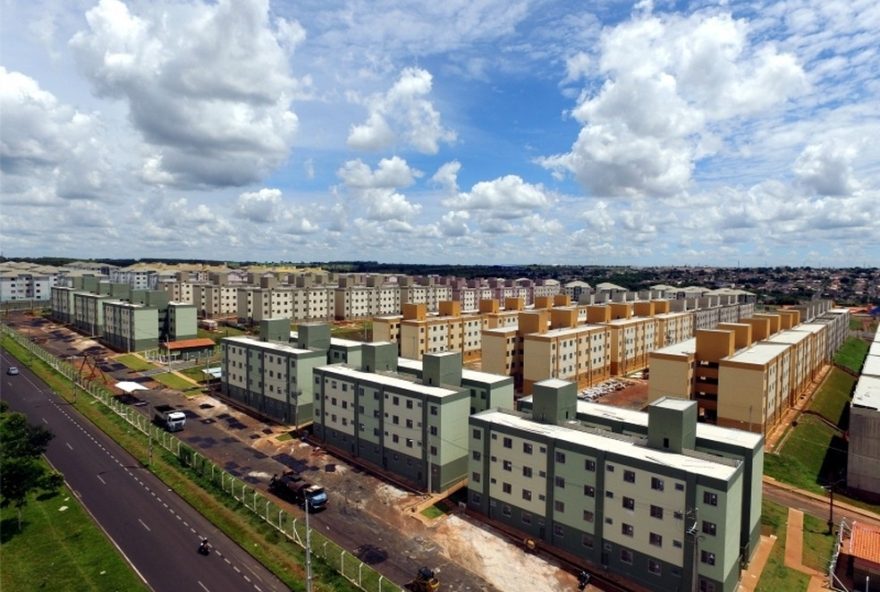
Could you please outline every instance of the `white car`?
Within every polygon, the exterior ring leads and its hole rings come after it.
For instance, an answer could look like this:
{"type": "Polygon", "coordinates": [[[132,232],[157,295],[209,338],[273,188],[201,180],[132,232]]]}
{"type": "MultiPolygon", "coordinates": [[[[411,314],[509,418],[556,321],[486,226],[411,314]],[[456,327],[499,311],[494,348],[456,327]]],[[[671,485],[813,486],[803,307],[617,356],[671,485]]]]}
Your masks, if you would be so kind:
{"type": "Polygon", "coordinates": [[[15,366],[10,366],[7,370],[7,375],[13,376],[17,375],[21,374],[20,373],[19,369],[15,366]]]}

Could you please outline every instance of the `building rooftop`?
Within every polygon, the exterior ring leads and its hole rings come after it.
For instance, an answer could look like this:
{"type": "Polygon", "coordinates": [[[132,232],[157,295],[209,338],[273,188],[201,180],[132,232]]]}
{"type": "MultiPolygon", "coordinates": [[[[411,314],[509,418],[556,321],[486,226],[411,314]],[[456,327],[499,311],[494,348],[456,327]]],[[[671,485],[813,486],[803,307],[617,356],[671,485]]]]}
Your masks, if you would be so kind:
{"type": "Polygon", "coordinates": [[[686,356],[695,354],[696,350],[696,338],[689,338],[689,339],[661,348],[654,350],[654,353],[668,355],[679,355],[686,356]]]}
{"type": "Polygon", "coordinates": [[[548,378],[535,383],[536,387],[537,385],[544,386],[553,389],[557,389],[568,386],[573,383],[568,381],[556,378],[548,378]]]}
{"type": "Polygon", "coordinates": [[[880,564],[880,528],[855,521],[852,526],[849,550],[849,554],[853,556],[876,564],[880,564]]]}
{"type": "Polygon", "coordinates": [[[828,325],[821,323],[801,323],[792,328],[792,331],[808,332],[814,334],[818,333],[826,329],[828,325]]]}
{"type": "Polygon", "coordinates": [[[437,398],[442,398],[458,394],[458,391],[440,387],[427,385],[417,382],[413,382],[411,378],[399,376],[395,373],[384,372],[378,373],[364,372],[343,364],[334,364],[319,367],[318,369],[325,372],[360,380],[397,388],[409,391],[414,391],[437,398]]]}
{"type": "Polygon", "coordinates": [[[582,324],[575,327],[566,327],[554,329],[551,329],[543,333],[532,333],[527,336],[550,337],[564,337],[570,335],[574,335],[588,331],[595,330],[601,330],[605,327],[599,325],[591,324],[582,324]]]}
{"type": "Polygon", "coordinates": [[[759,342],[749,347],[739,351],[726,358],[722,359],[721,363],[728,362],[763,365],[771,361],[789,349],[792,345],[783,343],[759,342]]]}
{"type": "Polygon", "coordinates": [[[880,377],[880,356],[876,355],[868,355],[865,359],[863,367],[861,372],[862,376],[871,376],[880,377]]]}
{"type": "Polygon", "coordinates": [[[535,422],[517,413],[492,409],[477,414],[471,417],[492,423],[544,436],[559,441],[566,442],[612,453],[646,463],[667,465],[689,473],[727,481],[735,475],[737,467],[721,458],[716,462],[706,458],[669,452],[643,446],[636,439],[622,438],[617,435],[607,435],[560,425],[547,424],[535,422]]]}
{"type": "Polygon", "coordinates": [[[806,331],[793,329],[791,330],[786,330],[775,334],[765,341],[765,343],[780,343],[792,345],[797,344],[807,339],[812,334],[806,331]]]}
{"type": "Polygon", "coordinates": [[[208,338],[192,338],[194,339],[189,339],[166,342],[162,344],[162,347],[169,350],[179,350],[193,348],[201,348],[212,347],[215,345],[213,340],[208,338]]]}
{"type": "Polygon", "coordinates": [[[880,411],[880,376],[868,376],[863,374],[856,385],[853,396],[852,405],[856,406],[880,411]]]}
{"type": "Polygon", "coordinates": [[[227,337],[222,340],[226,342],[240,343],[249,347],[257,347],[262,349],[280,351],[280,352],[300,354],[307,353],[311,353],[311,350],[304,350],[283,343],[262,341],[251,337],[241,336],[235,336],[233,337],[227,337]]]}

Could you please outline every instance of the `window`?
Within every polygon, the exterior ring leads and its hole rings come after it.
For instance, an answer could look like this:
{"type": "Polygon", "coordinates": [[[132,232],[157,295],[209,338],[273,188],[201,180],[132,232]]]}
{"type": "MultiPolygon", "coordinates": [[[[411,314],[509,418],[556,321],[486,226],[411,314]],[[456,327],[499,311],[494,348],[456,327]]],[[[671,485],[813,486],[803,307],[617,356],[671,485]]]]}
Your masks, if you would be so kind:
{"type": "Polygon", "coordinates": [[[508,437],[504,437],[506,438],[503,438],[503,444],[504,448],[508,448],[508,449],[512,448],[512,439],[508,437]]]}
{"type": "Polygon", "coordinates": [[[678,491],[684,491],[684,484],[679,482],[678,482],[676,483],[675,484],[675,489],[678,491]]]}
{"type": "Polygon", "coordinates": [[[586,522],[590,523],[594,522],[594,512],[586,510],[584,510],[583,513],[583,520],[586,522]]]}
{"type": "Polygon", "coordinates": [[[522,522],[525,524],[531,524],[532,522],[532,518],[531,514],[526,512],[522,512],[521,517],[522,522]]]}
{"type": "Polygon", "coordinates": [[[429,429],[429,433],[434,436],[438,435],[438,430],[437,426],[430,426],[429,429]]]}
{"type": "Polygon", "coordinates": [[[559,476],[555,476],[554,480],[556,487],[563,488],[565,487],[565,481],[564,477],[559,476]]]}
{"type": "Polygon", "coordinates": [[[481,474],[477,472],[473,472],[471,478],[471,480],[475,483],[479,483],[481,478],[481,474]]]}
{"type": "Polygon", "coordinates": [[[408,428],[412,428],[413,426],[413,421],[410,419],[406,419],[406,427],[408,428]]]}
{"type": "Polygon", "coordinates": [[[406,447],[412,448],[413,446],[413,440],[410,438],[406,438],[405,445],[406,443],[406,447]]]}
{"type": "Polygon", "coordinates": [[[662,536],[656,533],[651,532],[649,536],[649,544],[656,546],[662,546],[662,536]]]}
{"type": "Polygon", "coordinates": [[[661,478],[653,477],[651,479],[651,489],[658,491],[664,491],[664,482],[661,478]]]}
{"type": "Polygon", "coordinates": [[[392,440],[394,443],[398,443],[399,441],[399,437],[397,434],[393,434],[395,435],[392,435],[392,440]]]}
{"type": "Polygon", "coordinates": [[[614,494],[613,491],[610,491],[606,490],[605,495],[605,497],[609,499],[613,499],[614,498],[614,494]]]}
{"type": "Polygon", "coordinates": [[[634,499],[629,497],[624,496],[622,500],[622,507],[625,509],[630,510],[634,510],[635,505],[634,503],[634,499]]]}
{"type": "Polygon", "coordinates": [[[681,541],[677,540],[673,540],[673,547],[676,548],[682,548],[683,545],[681,541]]]}
{"type": "Polygon", "coordinates": [[[699,581],[699,592],[715,592],[715,587],[714,583],[713,583],[701,578],[699,581]]]}
{"type": "Polygon", "coordinates": [[[585,548],[592,549],[594,545],[594,541],[592,536],[584,534],[583,536],[582,534],[582,544],[585,548]]]}
{"type": "Polygon", "coordinates": [[[633,552],[628,549],[620,549],[620,559],[622,563],[631,564],[633,563],[633,552]]]}
{"type": "Polygon", "coordinates": [[[412,409],[413,407],[413,401],[409,399],[407,399],[406,404],[406,408],[408,409],[412,409]]]}
{"type": "Polygon", "coordinates": [[[651,505],[650,509],[650,513],[651,517],[659,519],[663,519],[663,508],[655,505],[651,505]]]}
{"type": "MultiPolygon", "coordinates": [[[[438,414],[438,410],[437,406],[433,406],[433,405],[429,408],[430,410],[430,414],[434,416],[435,416],[438,414]]],[[[475,436],[475,438],[480,438],[477,436],[475,436]]],[[[476,429],[475,432],[476,434],[476,429]]]]}
{"type": "Polygon", "coordinates": [[[718,498],[717,494],[712,492],[706,491],[703,495],[703,502],[708,505],[714,506],[718,506],[718,498]]]}
{"type": "Polygon", "coordinates": [[[473,451],[472,452],[472,456],[473,460],[477,461],[481,460],[481,452],[475,450],[473,451]]]}
{"type": "Polygon", "coordinates": [[[510,483],[502,483],[502,489],[504,493],[509,494],[512,492],[512,487],[510,483]]]}
{"type": "Polygon", "coordinates": [[[622,523],[621,526],[621,534],[632,537],[634,534],[634,529],[632,525],[626,523],[622,523]]]}
{"type": "Polygon", "coordinates": [[[435,446],[430,446],[430,454],[434,456],[438,455],[437,454],[437,447],[435,446]]]}
{"type": "Polygon", "coordinates": [[[524,442],[523,445],[523,453],[528,454],[532,454],[533,450],[533,445],[530,443],[524,442]]]}
{"type": "Polygon", "coordinates": [[[564,512],[565,510],[565,506],[564,502],[555,499],[554,504],[554,510],[560,512],[564,512]]]}
{"type": "Polygon", "coordinates": [[[661,563],[653,559],[648,559],[648,571],[655,575],[661,575],[661,563]]]}
{"type": "Polygon", "coordinates": [[[562,526],[558,524],[554,524],[554,535],[558,537],[563,537],[564,535],[564,530],[562,526]]]}
{"type": "Polygon", "coordinates": [[[506,471],[511,471],[512,469],[512,462],[508,460],[502,460],[503,468],[506,471]]]}
{"type": "Polygon", "coordinates": [[[624,481],[628,483],[635,483],[636,478],[635,477],[635,471],[625,470],[624,473],[624,481]]]}
{"type": "Polygon", "coordinates": [[[595,487],[590,485],[585,485],[584,488],[584,495],[588,497],[595,497],[595,487]]]}
{"type": "Polygon", "coordinates": [[[565,462],[565,453],[560,451],[556,451],[555,454],[555,459],[557,463],[564,464],[565,462]]]}
{"type": "Polygon", "coordinates": [[[504,516],[509,517],[511,516],[511,508],[508,504],[503,504],[502,507],[502,512],[504,516]]]}
{"type": "Polygon", "coordinates": [[[524,477],[531,478],[532,476],[532,468],[530,467],[524,466],[522,470],[522,473],[524,477]]]}
{"type": "Polygon", "coordinates": [[[702,523],[702,532],[709,535],[714,536],[716,535],[717,528],[715,523],[709,522],[704,520],[702,523]]]}
{"type": "Polygon", "coordinates": [[[392,402],[395,406],[399,405],[399,398],[398,396],[394,396],[392,399],[392,402]]]}
{"type": "Polygon", "coordinates": [[[532,498],[532,494],[530,490],[523,489],[522,492],[522,498],[527,501],[531,501],[532,498]]]}
{"type": "Polygon", "coordinates": [[[596,464],[595,461],[587,459],[585,462],[585,470],[592,472],[594,472],[596,468],[596,464]]]}
{"type": "Polygon", "coordinates": [[[474,429],[473,432],[473,438],[477,440],[480,440],[481,438],[481,430],[478,429],[474,429]]]}
{"type": "Polygon", "coordinates": [[[715,565],[715,554],[704,550],[701,553],[701,562],[710,565],[715,565]]]}
{"type": "Polygon", "coordinates": [[[606,465],[608,473],[609,472],[615,472],[615,466],[611,464],[607,464],[609,465],[606,465]]]}

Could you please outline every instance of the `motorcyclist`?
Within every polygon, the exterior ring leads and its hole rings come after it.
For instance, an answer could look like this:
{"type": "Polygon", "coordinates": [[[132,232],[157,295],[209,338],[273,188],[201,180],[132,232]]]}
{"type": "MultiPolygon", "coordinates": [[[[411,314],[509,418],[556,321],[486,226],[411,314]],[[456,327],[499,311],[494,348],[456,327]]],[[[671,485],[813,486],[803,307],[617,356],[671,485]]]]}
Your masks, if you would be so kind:
{"type": "Polygon", "coordinates": [[[590,580],[590,576],[585,571],[581,571],[578,575],[578,590],[582,592],[584,591],[586,587],[590,580]]]}
{"type": "Polygon", "coordinates": [[[209,545],[207,537],[202,537],[200,544],[198,549],[200,553],[207,554],[209,551],[209,545]]]}

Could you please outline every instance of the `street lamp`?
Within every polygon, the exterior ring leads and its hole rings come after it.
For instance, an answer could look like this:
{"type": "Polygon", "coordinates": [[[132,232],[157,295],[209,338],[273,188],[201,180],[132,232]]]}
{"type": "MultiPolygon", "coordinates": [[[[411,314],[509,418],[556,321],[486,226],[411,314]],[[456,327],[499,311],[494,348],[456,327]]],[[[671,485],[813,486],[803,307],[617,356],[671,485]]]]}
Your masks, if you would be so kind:
{"type": "Polygon", "coordinates": [[[844,477],[830,483],[824,487],[829,493],[829,515],[827,524],[828,526],[828,533],[829,535],[833,534],[834,524],[834,488],[841,483],[845,482],[846,478],[844,477]]]}

